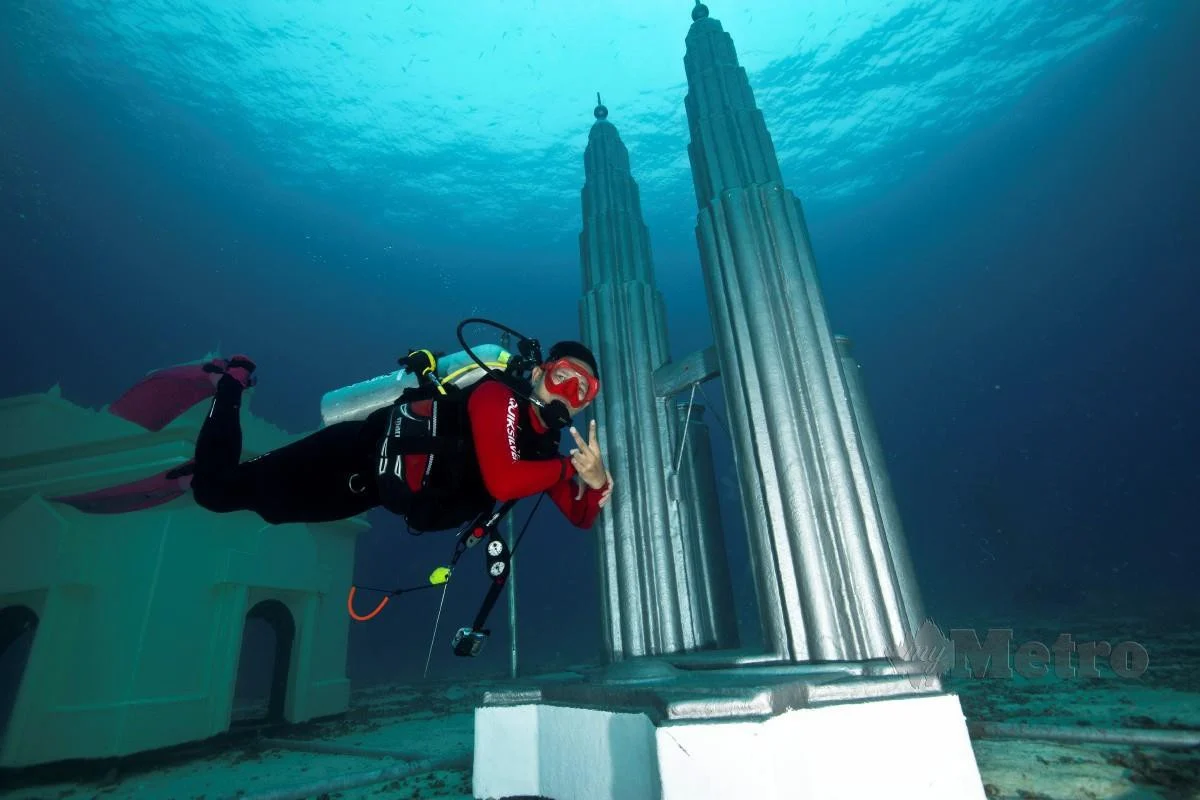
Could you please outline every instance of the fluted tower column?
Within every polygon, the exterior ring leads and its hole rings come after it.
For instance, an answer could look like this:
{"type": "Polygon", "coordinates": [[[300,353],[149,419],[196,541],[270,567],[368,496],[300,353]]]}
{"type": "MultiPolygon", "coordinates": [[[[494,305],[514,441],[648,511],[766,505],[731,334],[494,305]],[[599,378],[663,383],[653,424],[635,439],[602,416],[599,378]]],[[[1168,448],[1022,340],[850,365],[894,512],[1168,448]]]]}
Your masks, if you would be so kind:
{"type": "MultiPolygon", "coordinates": [[[[583,294],[579,307],[582,338],[597,353],[603,387],[594,407],[606,462],[619,489],[597,523],[606,651],[611,661],[642,655],[660,655],[733,644],[728,628],[712,621],[734,619],[730,595],[712,592],[704,576],[728,573],[719,519],[689,512],[678,491],[680,481],[672,455],[682,430],[668,409],[668,399],[655,397],[652,373],[669,358],[663,298],[656,287],[648,231],[642,217],[638,187],[631,174],[628,152],[602,104],[598,104],[584,157],[586,178],[582,193],[583,229],[580,236],[583,294]]],[[[686,454],[689,482],[708,480],[714,485],[700,487],[715,497],[716,487],[710,473],[691,471],[696,452],[711,462],[706,440],[692,442],[692,452],[686,454]]]]}
{"type": "Polygon", "coordinates": [[[892,568],[878,570],[882,579],[892,578],[895,584],[884,593],[884,598],[899,597],[899,607],[888,613],[907,614],[910,628],[917,631],[924,619],[924,608],[902,523],[886,466],[883,450],[868,401],[860,365],[853,354],[853,344],[847,336],[836,336],[835,340],[842,363],[854,417],[854,430],[865,457],[868,473],[858,476],[857,486],[865,502],[874,502],[878,508],[878,515],[866,515],[867,531],[873,552],[885,558],[892,568]]]}
{"type": "Polygon", "coordinates": [[[687,115],[691,137],[689,148],[698,207],[696,232],[734,447],[765,641],[770,650],[793,661],[877,658],[895,655],[909,638],[916,609],[903,591],[883,531],[878,498],[871,490],[872,469],[856,427],[850,393],[820,291],[807,229],[799,202],[784,186],[773,144],[730,37],[698,2],[686,41],[687,115]]]}
{"type": "Polygon", "coordinates": [[[703,626],[698,636],[722,649],[737,647],[739,642],[731,579],[720,516],[715,468],[707,423],[703,420],[705,406],[689,402],[678,402],[675,408],[678,430],[683,432],[686,439],[680,446],[678,494],[685,540],[691,544],[689,555],[689,580],[703,599],[696,603],[696,623],[703,626]]]}

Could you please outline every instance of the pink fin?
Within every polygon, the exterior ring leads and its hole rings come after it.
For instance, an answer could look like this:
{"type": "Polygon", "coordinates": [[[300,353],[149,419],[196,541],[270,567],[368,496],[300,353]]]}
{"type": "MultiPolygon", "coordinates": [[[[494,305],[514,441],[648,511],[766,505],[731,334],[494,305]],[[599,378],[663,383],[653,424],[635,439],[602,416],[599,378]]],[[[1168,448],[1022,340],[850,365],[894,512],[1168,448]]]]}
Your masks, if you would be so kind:
{"type": "Polygon", "coordinates": [[[191,481],[191,462],[160,474],[128,483],[77,495],[49,498],[53,501],[67,504],[87,513],[102,514],[124,513],[152,508],[180,497],[188,491],[191,481]]]}
{"type": "Polygon", "coordinates": [[[198,403],[213,396],[215,392],[213,374],[204,370],[203,365],[186,365],[160,370],[152,373],[129,389],[108,408],[109,412],[152,431],[158,431],[198,403]]]}

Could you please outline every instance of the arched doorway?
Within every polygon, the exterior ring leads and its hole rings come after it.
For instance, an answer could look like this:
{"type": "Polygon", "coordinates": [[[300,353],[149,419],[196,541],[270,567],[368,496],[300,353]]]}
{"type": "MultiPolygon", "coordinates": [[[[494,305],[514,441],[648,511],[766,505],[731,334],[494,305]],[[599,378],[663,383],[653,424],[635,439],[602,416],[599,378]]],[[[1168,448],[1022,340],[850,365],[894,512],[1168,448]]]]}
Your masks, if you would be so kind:
{"type": "Polygon", "coordinates": [[[0,744],[3,743],[19,691],[33,643],[38,621],[37,613],[25,606],[8,606],[0,610],[0,744]]]}
{"type": "Polygon", "coordinates": [[[236,682],[231,725],[235,726],[284,721],[284,710],[287,697],[288,676],[295,633],[295,624],[291,613],[285,604],[277,600],[267,600],[257,604],[247,613],[236,682]]]}

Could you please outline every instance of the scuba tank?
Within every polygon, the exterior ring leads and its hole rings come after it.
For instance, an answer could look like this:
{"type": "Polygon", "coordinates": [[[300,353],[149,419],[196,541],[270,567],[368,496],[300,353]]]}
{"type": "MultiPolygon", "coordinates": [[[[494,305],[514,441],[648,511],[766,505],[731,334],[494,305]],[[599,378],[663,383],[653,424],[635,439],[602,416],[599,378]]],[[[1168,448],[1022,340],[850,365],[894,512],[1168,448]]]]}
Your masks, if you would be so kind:
{"type": "MultiPolygon", "coordinates": [[[[321,397],[320,408],[323,426],[328,426],[345,421],[366,419],[371,412],[392,404],[405,390],[419,386],[419,376],[402,368],[393,372],[327,392],[321,397]]],[[[436,374],[439,382],[452,384],[461,388],[470,386],[487,376],[490,369],[504,370],[508,364],[511,354],[499,345],[485,344],[470,348],[474,354],[466,350],[437,357],[436,374]]]]}

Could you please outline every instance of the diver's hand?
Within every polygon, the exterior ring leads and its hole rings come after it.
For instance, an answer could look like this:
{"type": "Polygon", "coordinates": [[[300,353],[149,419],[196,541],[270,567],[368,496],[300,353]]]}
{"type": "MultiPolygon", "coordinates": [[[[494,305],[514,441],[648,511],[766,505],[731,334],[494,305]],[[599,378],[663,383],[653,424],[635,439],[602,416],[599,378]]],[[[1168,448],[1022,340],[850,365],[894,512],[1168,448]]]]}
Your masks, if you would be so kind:
{"type": "MultiPolygon", "coordinates": [[[[598,502],[598,508],[603,508],[608,504],[613,488],[613,480],[611,472],[606,471],[607,479],[607,483],[598,502]]],[[[579,488],[574,499],[577,501],[582,499],[587,489],[587,486],[578,474],[574,477],[579,488]]]]}
{"type": "Polygon", "coordinates": [[[607,485],[598,503],[598,508],[603,508],[608,504],[613,488],[613,481],[611,473],[606,471],[607,477],[607,485]]]}
{"type": "Polygon", "coordinates": [[[603,489],[610,478],[604,466],[599,447],[597,436],[597,422],[593,419],[590,424],[589,440],[585,441],[580,435],[576,428],[572,426],[569,431],[579,447],[570,451],[571,460],[577,474],[592,489],[603,489]]]}

